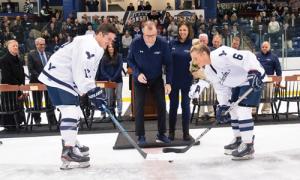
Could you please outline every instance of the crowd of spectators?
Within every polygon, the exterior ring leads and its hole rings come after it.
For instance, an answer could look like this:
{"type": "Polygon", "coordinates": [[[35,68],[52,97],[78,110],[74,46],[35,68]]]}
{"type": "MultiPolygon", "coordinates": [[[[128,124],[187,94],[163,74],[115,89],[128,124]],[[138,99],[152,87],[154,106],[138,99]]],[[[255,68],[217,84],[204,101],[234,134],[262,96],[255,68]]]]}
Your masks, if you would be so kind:
{"type": "MultiPolygon", "coordinates": [[[[201,39],[199,35],[207,34],[206,40],[208,44],[213,50],[223,45],[231,46],[239,50],[241,41],[245,36],[249,36],[253,41],[257,50],[260,50],[261,43],[265,41],[269,41],[271,47],[280,44],[280,34],[285,33],[285,46],[291,49],[295,47],[295,37],[300,36],[298,28],[300,22],[300,18],[297,6],[300,5],[299,0],[292,0],[285,2],[272,3],[263,1],[250,3],[232,3],[230,7],[222,4],[218,4],[218,17],[213,19],[206,19],[201,15],[194,14],[190,17],[178,16],[173,16],[167,11],[164,18],[158,11],[152,10],[151,6],[149,2],[145,5],[141,2],[139,10],[149,9],[148,17],[144,17],[137,21],[129,18],[125,23],[116,16],[94,16],[90,19],[87,15],[83,15],[80,20],[70,15],[64,20],[62,20],[60,11],[50,12],[47,6],[43,6],[42,10],[45,10],[43,19],[46,23],[39,23],[31,19],[25,14],[23,17],[17,16],[13,19],[4,16],[0,22],[0,56],[5,55],[5,45],[8,40],[15,39],[19,46],[20,54],[27,54],[36,49],[35,40],[40,37],[44,39],[46,44],[45,51],[53,53],[66,43],[71,42],[75,36],[87,34],[95,34],[95,30],[102,24],[113,24],[118,31],[117,37],[114,46],[110,48],[115,52],[120,52],[125,63],[131,42],[136,38],[142,36],[142,28],[148,19],[153,20],[157,30],[158,36],[170,42],[178,38],[178,25],[188,22],[192,29],[193,33],[193,38],[201,39]],[[249,12],[249,14],[243,14],[239,12],[249,12]]],[[[120,114],[121,104],[118,110],[118,114],[120,114]]],[[[96,3],[95,0],[90,2],[96,3]]]]}
{"type": "MultiPolygon", "coordinates": [[[[271,48],[275,48],[281,44],[281,35],[286,29],[286,47],[291,49],[295,47],[295,37],[299,36],[297,27],[299,26],[300,18],[298,10],[300,5],[299,0],[291,0],[287,2],[278,2],[262,1],[254,2],[218,4],[218,14],[217,18],[211,19],[206,19],[202,16],[194,15],[190,17],[183,17],[171,16],[170,13],[166,12],[165,18],[161,18],[161,14],[154,10],[150,11],[148,18],[143,18],[139,21],[128,20],[124,22],[117,17],[94,16],[91,21],[87,16],[83,16],[80,21],[70,15],[66,20],[61,20],[61,13],[58,11],[52,13],[46,3],[40,11],[44,11],[42,17],[48,25],[42,25],[30,19],[26,14],[22,17],[18,16],[14,19],[8,19],[8,17],[3,17],[0,24],[0,38],[1,48],[6,40],[15,39],[19,42],[21,53],[27,53],[35,48],[33,40],[40,36],[46,39],[46,50],[50,52],[54,52],[63,44],[72,40],[73,36],[88,34],[92,34],[101,23],[113,23],[117,28],[119,32],[116,43],[120,53],[121,52],[126,56],[128,48],[132,39],[142,34],[141,28],[147,19],[153,19],[157,26],[158,34],[169,41],[177,38],[178,34],[177,24],[183,21],[188,20],[191,24],[196,38],[202,33],[208,34],[209,42],[212,42],[212,37],[217,34],[221,34],[223,38],[221,43],[230,46],[233,37],[237,36],[242,39],[242,32],[247,31],[244,34],[248,35],[253,41],[257,50],[260,50],[260,44],[267,39],[271,44],[271,48]],[[243,30],[244,24],[248,25],[243,30]]],[[[142,1],[137,10],[152,10],[151,4],[147,1],[144,5],[142,1]]],[[[96,6],[98,1],[94,0],[86,2],[96,6]]],[[[131,2],[127,9],[131,11],[135,9],[131,2]]],[[[169,3],[167,8],[171,8],[169,3]]]]}

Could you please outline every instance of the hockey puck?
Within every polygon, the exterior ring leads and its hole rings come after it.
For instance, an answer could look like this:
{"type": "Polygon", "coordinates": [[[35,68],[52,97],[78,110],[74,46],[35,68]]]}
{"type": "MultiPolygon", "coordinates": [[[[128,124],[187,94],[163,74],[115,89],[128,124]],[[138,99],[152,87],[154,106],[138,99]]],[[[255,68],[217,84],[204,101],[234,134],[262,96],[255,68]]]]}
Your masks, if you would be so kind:
{"type": "Polygon", "coordinates": [[[170,160],[167,162],[172,163],[173,163],[174,160],[170,160]]]}

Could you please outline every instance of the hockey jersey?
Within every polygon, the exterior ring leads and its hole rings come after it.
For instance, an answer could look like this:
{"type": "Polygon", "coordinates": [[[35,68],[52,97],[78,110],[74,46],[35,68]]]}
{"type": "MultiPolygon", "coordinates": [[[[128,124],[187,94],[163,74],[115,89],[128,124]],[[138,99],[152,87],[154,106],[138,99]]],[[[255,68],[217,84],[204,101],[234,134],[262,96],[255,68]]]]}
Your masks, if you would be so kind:
{"type": "Polygon", "coordinates": [[[263,76],[265,72],[264,69],[259,62],[254,54],[250,51],[238,50],[225,46],[222,46],[210,53],[211,64],[205,66],[205,73],[207,80],[212,83],[216,93],[218,101],[220,105],[229,105],[229,100],[231,97],[231,88],[241,86],[250,85],[247,78],[249,70],[255,70],[259,71],[263,76]]]}
{"type": "Polygon", "coordinates": [[[65,45],[53,54],[48,61],[39,77],[40,81],[48,86],[55,87],[62,89],[71,93],[74,95],[81,95],[92,89],[96,87],[95,82],[95,78],[98,66],[101,59],[104,53],[104,49],[100,47],[95,38],[92,35],[76,36],[71,43],[65,45]]]}

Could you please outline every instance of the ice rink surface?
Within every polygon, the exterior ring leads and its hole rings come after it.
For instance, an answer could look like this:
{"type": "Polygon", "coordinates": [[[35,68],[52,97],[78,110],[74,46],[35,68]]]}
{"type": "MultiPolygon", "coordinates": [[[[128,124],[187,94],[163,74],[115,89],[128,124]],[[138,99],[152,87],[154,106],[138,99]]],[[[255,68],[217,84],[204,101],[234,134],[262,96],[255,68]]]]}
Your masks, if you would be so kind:
{"type": "MultiPolygon", "coordinates": [[[[136,150],[112,150],[118,133],[79,135],[78,137],[81,143],[90,147],[91,167],[86,169],[76,169],[65,171],[60,170],[61,141],[59,136],[0,139],[4,142],[0,147],[0,180],[63,180],[67,179],[74,180],[86,180],[93,179],[102,180],[106,179],[111,180],[149,180],[179,180],[184,179],[189,180],[193,179],[214,180],[300,180],[300,143],[299,139],[300,135],[300,124],[291,124],[287,125],[277,125],[259,126],[255,127],[256,140],[255,141],[255,159],[247,161],[232,161],[230,156],[223,155],[223,146],[231,141],[232,137],[232,132],[229,127],[223,128],[214,128],[202,138],[200,146],[193,147],[184,154],[162,154],[162,148],[143,149],[150,153],[154,153],[162,160],[145,160],[140,156],[136,150]],[[167,160],[174,160],[171,164],[167,160]]],[[[191,129],[191,135],[197,137],[205,129],[191,129]]]]}

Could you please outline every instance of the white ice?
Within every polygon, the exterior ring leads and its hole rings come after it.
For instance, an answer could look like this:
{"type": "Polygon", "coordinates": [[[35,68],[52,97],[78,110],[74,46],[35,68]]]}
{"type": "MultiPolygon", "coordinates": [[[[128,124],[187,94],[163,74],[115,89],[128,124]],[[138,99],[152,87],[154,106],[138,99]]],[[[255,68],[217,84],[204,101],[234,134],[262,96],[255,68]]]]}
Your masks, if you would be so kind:
{"type": "MultiPolygon", "coordinates": [[[[91,167],[87,169],[75,169],[67,171],[59,171],[61,148],[60,136],[0,139],[4,142],[0,147],[0,180],[28,180],[55,180],[64,179],[81,180],[90,179],[129,180],[134,179],[138,180],[145,179],[157,180],[161,179],[166,180],[192,179],[215,180],[279,180],[300,180],[300,174],[299,170],[300,164],[300,138],[299,124],[293,124],[289,125],[277,125],[259,126],[255,127],[256,140],[255,141],[255,159],[247,161],[232,161],[230,156],[223,155],[223,145],[229,142],[233,136],[230,128],[214,128],[201,139],[201,145],[192,147],[190,150],[183,154],[161,154],[161,148],[143,149],[149,153],[153,153],[163,160],[145,160],[134,150],[112,150],[118,133],[79,135],[79,140],[84,144],[90,146],[91,167]],[[174,160],[171,164],[167,160],[174,160]]],[[[194,137],[198,136],[204,129],[194,129],[190,131],[194,137]]]]}

